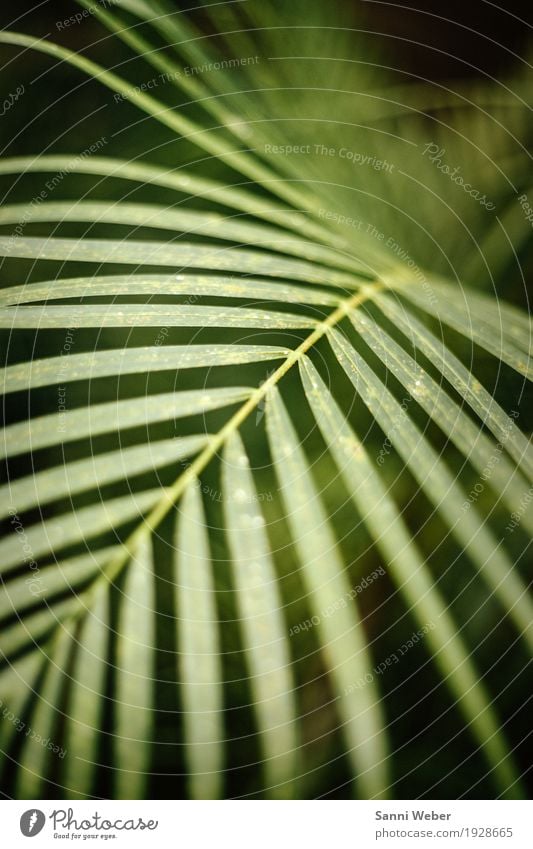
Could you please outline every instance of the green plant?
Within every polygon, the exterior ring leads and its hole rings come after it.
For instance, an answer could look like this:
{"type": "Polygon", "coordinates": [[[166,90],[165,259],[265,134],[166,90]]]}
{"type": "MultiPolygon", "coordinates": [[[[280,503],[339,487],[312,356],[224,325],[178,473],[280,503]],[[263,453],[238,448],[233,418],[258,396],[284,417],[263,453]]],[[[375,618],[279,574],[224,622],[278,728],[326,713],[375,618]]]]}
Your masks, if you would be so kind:
{"type": "Polygon", "coordinates": [[[0,500],[10,529],[0,547],[4,582],[2,703],[31,733],[21,738],[15,721],[3,722],[1,739],[15,796],[86,796],[106,793],[117,798],[143,798],[150,771],[188,774],[187,792],[196,797],[226,795],[223,770],[255,763],[251,788],[238,786],[239,795],[311,795],[335,788],[335,778],[314,778],[330,759],[343,759],[361,797],[394,795],[387,723],[377,665],[371,614],[353,586],[384,564],[389,584],[376,595],[378,611],[392,593],[392,612],[418,630],[475,750],[479,746],[496,795],[522,796],[520,772],[470,640],[480,638],[479,662],[491,679],[482,644],[499,625],[509,647],[519,635],[524,656],[533,646],[527,576],[514,565],[522,550],[504,529],[510,513],[520,517],[517,537],[533,528],[530,500],[533,455],[518,422],[524,378],[530,378],[530,321],[520,309],[486,292],[492,274],[498,296],[519,248],[527,266],[530,228],[513,191],[526,159],[522,110],[508,110],[512,93],[483,86],[468,107],[469,93],[437,96],[422,85],[399,91],[380,68],[352,58],[354,33],[330,26],[333,5],[295,3],[275,17],[276,4],[205,7],[201,18],[172,13],[167,3],[120,0],[111,7],[80,3],[164,77],[171,103],[68,48],[13,32],[0,33],[4,47],[32,48],[90,76],[144,114],[218,163],[215,178],[192,161],[188,167],[150,164],[150,157],[48,154],[1,160],[0,175],[54,174],[44,200],[3,205],[0,223],[16,230],[0,238],[3,257],[37,262],[38,278],[0,291],[0,327],[22,343],[2,372],[5,392],[31,401],[27,416],[8,424],[3,445],[10,472],[0,500]],[[502,210],[499,220],[452,181],[423,152],[432,143],[468,175],[468,183],[502,210]],[[341,729],[342,748],[307,755],[301,736],[321,738],[311,716],[322,713],[341,729]],[[317,655],[309,680],[327,678],[331,703],[305,708],[302,665],[317,655]],[[96,197],[58,200],[64,178],[75,174],[101,178],[96,197]],[[238,56],[280,56],[216,73],[184,73],[238,56]],[[162,202],[129,200],[132,186],[164,192],[162,202]],[[472,585],[479,622],[457,601],[472,585]],[[28,236],[28,228],[54,224],[54,232],[28,236]],[[468,577],[455,597],[456,570],[468,577]],[[491,151],[477,145],[491,128],[491,151]],[[427,102],[435,112],[428,142],[427,102]],[[215,37],[199,35],[207,19],[215,37]],[[312,8],[313,27],[300,27],[312,8]],[[115,197],[127,180],[126,201],[115,197]],[[501,97],[489,114],[483,103],[501,97]],[[31,468],[16,459],[32,453],[31,468]],[[52,277],[45,262],[61,263],[52,277]]]}

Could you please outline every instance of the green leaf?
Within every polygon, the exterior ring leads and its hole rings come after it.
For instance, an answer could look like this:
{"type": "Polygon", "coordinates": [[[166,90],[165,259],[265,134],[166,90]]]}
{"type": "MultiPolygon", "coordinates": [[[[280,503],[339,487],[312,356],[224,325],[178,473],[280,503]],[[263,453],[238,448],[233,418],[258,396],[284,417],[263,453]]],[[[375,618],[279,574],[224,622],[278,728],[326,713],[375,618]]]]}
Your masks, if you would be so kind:
{"type": "Polygon", "coordinates": [[[384,297],[377,293],[374,297],[380,308],[410,340],[411,344],[417,347],[446,378],[464,399],[498,440],[506,448],[528,477],[533,481],[533,458],[531,446],[517,427],[514,419],[509,416],[475,377],[446,346],[413,315],[400,308],[388,297],[384,297]]]}
{"type": "Polygon", "coordinates": [[[51,637],[62,627],[62,623],[69,620],[80,609],[80,599],[73,594],[71,596],[54,602],[52,606],[48,606],[33,613],[31,612],[25,616],[22,622],[17,622],[3,628],[2,637],[2,652],[6,659],[15,663],[17,668],[20,661],[14,657],[24,651],[30,650],[39,655],[42,650],[42,643],[51,637]]]}
{"type": "Polygon", "coordinates": [[[42,155],[37,157],[16,157],[0,160],[0,174],[11,174],[39,172],[64,173],[82,173],[138,182],[144,185],[152,184],[173,190],[186,196],[207,198],[211,203],[217,203],[247,213],[314,240],[314,251],[318,250],[316,243],[326,242],[339,248],[339,253],[326,252],[320,255],[348,270],[363,272],[368,276],[368,267],[345,253],[350,247],[350,241],[312,222],[303,214],[290,207],[284,207],[266,198],[232,185],[216,181],[182,169],[169,170],[142,162],[91,155],[91,157],[42,155]]]}
{"type": "Polygon", "coordinates": [[[512,760],[489,698],[470,659],[470,655],[438,589],[434,584],[426,565],[384,484],[373,467],[363,446],[347,422],[316,370],[308,360],[301,360],[301,368],[306,394],[320,429],[351,497],[368,530],[387,563],[392,577],[404,597],[410,611],[421,628],[428,627],[427,639],[433,651],[434,658],[453,693],[469,727],[479,741],[504,794],[519,795],[518,774],[512,760]]]}
{"type": "Polygon", "coordinates": [[[284,358],[289,352],[282,348],[260,345],[186,345],[182,346],[157,346],[138,348],[121,349],[74,354],[68,356],[50,357],[15,364],[4,369],[4,391],[12,392],[67,382],[119,375],[226,365],[238,365],[284,358]]]}
{"type": "Polygon", "coordinates": [[[68,720],[66,726],[63,761],[62,781],[70,798],[85,798],[95,793],[94,781],[98,764],[95,760],[104,707],[106,667],[109,661],[109,650],[108,643],[110,628],[108,588],[103,586],[95,596],[92,608],[83,618],[78,636],[72,673],[67,711],[68,720]]]}
{"type": "MultiPolygon", "coordinates": [[[[404,412],[400,404],[344,337],[336,331],[331,331],[331,343],[339,362],[374,417],[398,452],[420,486],[476,566],[479,572],[515,623],[519,631],[533,648],[533,632],[529,631],[533,616],[533,606],[527,595],[527,590],[499,542],[483,522],[474,503],[469,502],[468,496],[420,430],[404,412]]],[[[415,385],[415,398],[419,394],[415,385]]]]}
{"type": "MultiPolygon", "coordinates": [[[[0,726],[0,749],[7,754],[14,738],[19,734],[24,734],[27,729],[22,718],[36,688],[38,678],[46,659],[38,652],[33,652],[18,660],[16,666],[9,665],[0,671],[0,688],[3,714],[0,726]]],[[[0,764],[0,775],[4,778],[6,773],[9,769],[10,763],[7,759],[0,764]]],[[[1,656],[5,659],[4,649],[1,656]]]]}
{"type": "MultiPolygon", "coordinates": [[[[138,517],[155,503],[160,495],[158,488],[108,500],[104,503],[100,503],[79,509],[75,514],[67,514],[52,518],[45,523],[32,525],[24,529],[24,545],[28,546],[34,559],[100,535],[105,532],[138,517]],[[69,515],[76,519],[69,522],[69,515]]],[[[5,574],[22,562],[25,552],[17,533],[14,529],[12,535],[0,543],[0,554],[2,565],[2,573],[5,574]]]]}
{"type": "Polygon", "coordinates": [[[42,300],[49,301],[72,297],[154,295],[165,296],[188,294],[193,295],[195,300],[203,296],[273,300],[289,303],[330,305],[338,303],[338,297],[329,292],[303,286],[278,283],[273,286],[271,281],[248,278],[221,277],[188,274],[172,275],[112,275],[58,280],[21,286],[13,286],[0,291],[0,303],[10,305],[42,300]]]}
{"type": "Polygon", "coordinates": [[[153,727],[153,712],[155,677],[154,659],[155,653],[155,621],[156,615],[153,554],[150,541],[140,544],[126,571],[126,579],[121,593],[116,652],[116,692],[114,698],[114,752],[117,764],[114,780],[116,798],[145,798],[149,765],[150,749],[155,731],[153,727]]]}
{"type": "MultiPolygon", "coordinates": [[[[24,574],[4,581],[4,593],[0,600],[0,618],[21,613],[45,600],[47,604],[66,593],[75,592],[90,578],[98,575],[104,563],[116,553],[117,547],[109,547],[92,551],[90,553],[55,562],[46,566],[40,566],[36,569],[27,569],[24,574]]],[[[22,622],[17,622],[18,627],[24,636],[25,630],[22,622]]]]}
{"type": "Polygon", "coordinates": [[[40,329],[69,327],[73,328],[86,327],[201,327],[256,328],[276,330],[314,327],[314,320],[286,313],[242,308],[199,306],[173,306],[116,304],[110,305],[87,305],[78,306],[27,306],[6,308],[0,312],[0,328],[33,328],[40,329]]]}
{"type": "Polygon", "coordinates": [[[325,664],[333,680],[338,702],[338,709],[354,774],[358,779],[361,798],[385,797],[388,785],[386,764],[387,755],[380,698],[375,681],[358,692],[354,684],[372,670],[372,661],[367,646],[367,639],[358,613],[346,567],[339,553],[337,542],[292,424],[275,387],[269,393],[266,410],[269,441],[293,539],[297,549],[302,569],[301,573],[313,621],[316,617],[325,664]],[[324,614],[329,608],[335,611],[333,617],[324,614]]]}
{"type": "MultiPolygon", "coordinates": [[[[482,480],[487,482],[506,504],[511,512],[519,509],[528,487],[518,468],[509,461],[503,450],[503,445],[495,443],[485,435],[465,412],[447,393],[444,387],[436,381],[370,317],[353,312],[350,317],[357,331],[409,393],[401,405],[400,414],[406,411],[412,402],[421,406],[476,470],[482,480]]],[[[526,510],[523,517],[524,526],[533,531],[533,516],[531,510],[526,510]]]]}
{"type": "MultiPolygon", "coordinates": [[[[497,315],[497,307],[495,303],[491,319],[486,319],[486,310],[475,309],[475,321],[472,320],[472,314],[468,309],[468,302],[461,304],[461,299],[451,287],[447,287],[448,293],[442,286],[439,291],[444,293],[440,298],[429,298],[414,287],[404,287],[401,293],[420,308],[451,327],[528,378],[533,378],[533,369],[530,365],[530,342],[526,350],[524,334],[520,333],[517,346],[512,330],[516,328],[516,323],[512,324],[508,332],[503,333],[497,315]]],[[[431,287],[436,290],[435,283],[431,287]]],[[[510,320],[507,316],[506,323],[510,320]]]]}
{"type": "Polygon", "coordinates": [[[240,438],[235,433],[227,440],[223,467],[224,511],[228,541],[233,563],[233,575],[243,641],[247,659],[258,728],[261,738],[264,762],[266,790],[274,797],[289,797],[292,792],[291,783],[294,775],[298,744],[294,698],[294,682],[291,671],[287,631],[281,615],[281,600],[278,593],[276,573],[265,528],[265,524],[246,454],[240,438]]]}
{"type": "Polygon", "coordinates": [[[67,662],[73,646],[72,627],[68,624],[57,633],[53,642],[51,652],[48,659],[44,682],[40,691],[36,696],[36,702],[29,715],[28,727],[24,730],[25,738],[20,757],[17,784],[17,797],[21,799],[36,799],[44,796],[48,769],[52,756],[59,757],[62,750],[57,738],[58,718],[61,714],[60,702],[63,689],[67,686],[67,662]]]}
{"type": "Polygon", "coordinates": [[[215,601],[215,587],[212,573],[213,567],[209,547],[207,527],[201,501],[200,486],[197,482],[191,484],[181,502],[180,515],[175,537],[175,592],[179,654],[179,679],[184,709],[185,741],[189,774],[190,796],[195,799],[212,799],[221,796],[221,771],[223,763],[223,747],[224,733],[222,713],[223,703],[218,618],[215,601]]]}
{"type": "MultiPolygon", "coordinates": [[[[32,54],[37,70],[5,126],[37,113],[44,136],[23,130],[13,144],[29,154],[0,160],[5,203],[0,214],[4,277],[0,295],[0,324],[7,345],[3,371],[7,423],[3,445],[9,483],[0,490],[10,518],[0,549],[3,581],[1,699],[4,796],[41,796],[141,798],[185,792],[190,797],[398,796],[406,781],[425,796],[493,794],[511,797],[527,794],[511,752],[518,745],[533,612],[527,593],[526,536],[533,528],[533,470],[524,379],[531,377],[531,322],[524,312],[490,293],[521,303],[530,251],[528,77],[512,71],[499,94],[492,83],[408,84],[380,63],[367,35],[344,21],[342,2],[210,4],[185,12],[166,0],[77,1],[85,16],[109,28],[102,42],[112,68],[95,63],[91,45],[82,51],[21,33],[0,32],[7,65],[32,54]],[[47,127],[66,140],[67,100],[47,97],[49,70],[70,79],[64,91],[84,102],[88,84],[98,100],[90,121],[73,128],[77,151],[51,154],[47,127]],[[422,643],[397,676],[385,664],[391,640],[401,644],[412,618],[422,643]],[[355,591],[356,570],[380,563],[380,580],[361,599],[355,591]],[[292,612],[300,604],[313,630],[301,640],[292,612]],[[138,476],[162,470],[165,482],[147,491],[138,476]],[[273,332],[290,347],[269,346],[257,330],[273,332]],[[274,479],[280,486],[265,504],[261,487],[274,479]],[[199,339],[203,344],[166,344],[182,336],[199,339]],[[244,718],[243,733],[235,733],[235,707],[244,718]],[[175,722],[167,698],[183,712],[175,722]],[[138,334],[154,344],[134,348],[138,334]],[[306,663],[308,645],[321,656],[306,663]]],[[[72,45],[77,26],[60,35],[72,45]]]]}
{"type": "MultiPolygon", "coordinates": [[[[9,497],[16,506],[18,511],[25,511],[33,507],[95,489],[116,481],[126,481],[131,487],[130,478],[154,470],[195,454],[205,445],[209,437],[205,435],[196,435],[187,437],[176,438],[125,448],[84,459],[68,463],[21,478],[0,488],[0,504],[7,505],[9,497]]],[[[8,515],[8,510],[3,505],[0,509],[0,516],[8,515]]]]}
{"type": "Polygon", "coordinates": [[[74,239],[0,236],[0,256],[78,262],[125,264],[139,266],[171,266],[179,272],[188,268],[207,269],[217,271],[230,271],[246,274],[285,278],[334,286],[351,287],[358,285],[358,279],[350,275],[301,260],[279,258],[275,255],[239,248],[209,247],[192,243],[172,243],[148,241],[117,241],[110,239],[74,239]]]}
{"type": "MultiPolygon", "coordinates": [[[[340,268],[353,267],[343,256],[312,241],[297,238],[281,229],[274,229],[261,224],[252,224],[236,220],[232,217],[186,209],[177,209],[146,204],[91,202],[63,202],[46,202],[31,211],[30,222],[78,222],[122,224],[192,234],[239,243],[243,246],[249,245],[299,257],[303,255],[309,260],[340,268]]],[[[5,205],[0,211],[0,224],[16,224],[27,217],[26,205],[5,205]]]]}
{"type": "Polygon", "coordinates": [[[0,448],[0,455],[11,456],[29,451],[33,451],[56,444],[58,431],[64,443],[121,430],[204,413],[243,401],[248,397],[252,390],[246,387],[221,387],[208,390],[184,390],[178,393],[174,392],[145,395],[130,399],[119,400],[37,417],[5,427],[3,444],[0,448]]]}

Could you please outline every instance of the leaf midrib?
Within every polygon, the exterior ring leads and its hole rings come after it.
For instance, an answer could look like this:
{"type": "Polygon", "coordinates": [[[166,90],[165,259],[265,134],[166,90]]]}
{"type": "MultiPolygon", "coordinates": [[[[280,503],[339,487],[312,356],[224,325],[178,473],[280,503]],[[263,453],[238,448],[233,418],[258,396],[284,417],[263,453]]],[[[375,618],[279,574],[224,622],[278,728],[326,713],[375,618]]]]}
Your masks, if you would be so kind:
{"type": "Polygon", "coordinates": [[[281,364],[250,396],[211,439],[207,445],[185,470],[179,475],[171,486],[165,489],[163,495],[142,521],[122,544],[121,550],[101,573],[84,595],[84,603],[70,615],[69,620],[74,620],[86,613],[90,608],[90,598],[97,594],[103,584],[110,584],[115,581],[136,551],[139,545],[152,535],[187,488],[206,468],[231,435],[237,430],[264,399],[272,387],[276,386],[291,369],[330,329],[334,327],[353,310],[372,298],[376,292],[388,288],[386,283],[376,280],[369,285],[362,287],[357,293],[342,301],[334,311],[325,319],[317,324],[311,333],[285,359],[281,364]]]}

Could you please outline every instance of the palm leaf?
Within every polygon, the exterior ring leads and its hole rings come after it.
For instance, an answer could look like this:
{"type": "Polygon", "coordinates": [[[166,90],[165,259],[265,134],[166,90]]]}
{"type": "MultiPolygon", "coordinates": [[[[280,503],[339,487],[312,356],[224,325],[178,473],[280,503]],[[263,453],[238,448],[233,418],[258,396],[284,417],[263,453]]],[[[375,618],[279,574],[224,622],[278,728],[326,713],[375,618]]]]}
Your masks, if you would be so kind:
{"type": "MultiPolygon", "coordinates": [[[[111,10],[82,2],[138,58],[168,77],[177,106],[129,84],[127,67],[108,68],[49,40],[3,31],[4,49],[35,50],[99,83],[139,110],[145,120],[216,160],[216,179],[196,166],[166,168],[144,159],[59,154],[12,157],[0,162],[2,178],[52,173],[89,179],[99,199],[48,197],[40,204],[14,200],[1,209],[0,251],[9,273],[0,295],[0,330],[10,340],[2,375],[6,399],[13,402],[2,449],[9,480],[0,490],[9,527],[0,547],[3,586],[1,696],[3,705],[36,733],[21,741],[14,726],[1,728],[6,787],[19,798],[97,796],[104,775],[115,798],[142,798],[158,792],[210,799],[228,795],[285,797],[328,794],[337,788],[336,762],[350,794],[372,799],[394,795],[395,725],[402,717],[381,669],[392,656],[388,631],[406,641],[410,620],[418,627],[439,706],[433,724],[451,712],[496,796],[525,795],[509,722],[514,706],[497,695],[476,640],[494,647],[496,627],[527,658],[533,648],[527,574],[518,564],[524,532],[532,532],[533,455],[517,409],[525,378],[530,378],[531,322],[518,306],[448,278],[433,248],[441,230],[444,247],[464,243],[461,212],[476,237],[492,239],[486,219],[419,154],[427,131],[419,122],[432,98],[426,87],[412,87],[404,110],[401,90],[347,58],[353,35],[329,24],[330,11],[311,3],[316,25],[277,31],[276,14],[259,3],[245,4],[243,28],[233,8],[203,7],[217,38],[204,40],[194,15],[178,14],[165,3],[122,0],[111,10]],[[372,129],[376,155],[402,161],[403,170],[358,169],[352,185],[340,156],[278,157],[264,145],[337,144],[340,124],[346,149],[364,145],[372,129]],[[245,51],[258,45],[273,60],[223,75],[187,76],[183,67],[218,61],[238,45],[245,51]],[[488,363],[508,377],[508,395],[490,391],[482,368],[488,363]],[[359,594],[358,581],[379,565],[375,604],[359,594]],[[481,631],[457,597],[475,591],[481,631]],[[336,119],[360,103],[360,123],[336,119]],[[512,514],[520,528],[513,540],[503,529],[512,514]],[[346,226],[346,220],[374,222],[377,237],[366,228],[346,226]],[[149,187],[164,191],[169,203],[142,195],[149,187]],[[416,212],[428,220],[419,248],[416,212]],[[61,757],[35,740],[36,734],[61,748],[61,757]],[[170,790],[154,790],[159,774],[171,780],[170,790]],[[458,568],[464,585],[456,598],[452,582],[458,568]],[[286,55],[294,56],[294,81],[287,78],[286,55]],[[381,610],[390,602],[396,621],[387,622],[381,610]],[[321,24],[328,44],[316,39],[321,24]]],[[[450,155],[465,163],[481,127],[470,114],[464,93],[456,131],[435,118],[450,155]]],[[[490,196],[505,202],[509,186],[475,160],[471,171],[490,196]]],[[[495,148],[507,155],[508,129],[495,109],[495,148]]],[[[441,91],[435,111],[457,105],[441,91]]],[[[529,245],[519,221],[514,232],[522,250],[529,245]]],[[[513,175],[523,164],[524,145],[512,159],[513,175]]],[[[307,7],[297,2],[289,14],[300,22],[307,7]]],[[[465,248],[464,269],[476,268],[477,258],[465,248]]],[[[525,132],[520,118],[513,118],[513,132],[525,132]]],[[[486,106],[491,90],[476,95],[486,106]]],[[[510,257],[494,258],[501,270],[510,257]]]]}
{"type": "Polygon", "coordinates": [[[223,705],[222,678],[214,581],[205,516],[203,512],[199,485],[192,484],[182,499],[181,513],[175,539],[176,561],[175,566],[176,610],[178,619],[179,661],[179,678],[183,693],[185,740],[192,798],[218,798],[221,794],[221,770],[223,762],[223,736],[222,709],[223,705]]]}

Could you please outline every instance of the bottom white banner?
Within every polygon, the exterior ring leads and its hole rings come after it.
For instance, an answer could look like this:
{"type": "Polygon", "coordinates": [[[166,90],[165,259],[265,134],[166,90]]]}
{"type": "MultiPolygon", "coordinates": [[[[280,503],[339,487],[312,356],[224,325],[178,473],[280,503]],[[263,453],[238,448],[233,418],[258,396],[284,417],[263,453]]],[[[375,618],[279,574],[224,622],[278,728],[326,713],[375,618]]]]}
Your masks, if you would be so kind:
{"type": "Polygon", "coordinates": [[[347,849],[365,849],[370,846],[395,847],[492,847],[531,849],[533,842],[531,834],[532,803],[520,801],[433,801],[429,802],[317,801],[120,801],[6,801],[0,807],[2,843],[6,848],[28,846],[28,840],[35,839],[34,848],[56,846],[67,841],[88,845],[110,845],[123,848],[141,846],[168,847],[230,847],[234,849],[280,849],[296,847],[319,849],[337,843],[347,849]]]}

